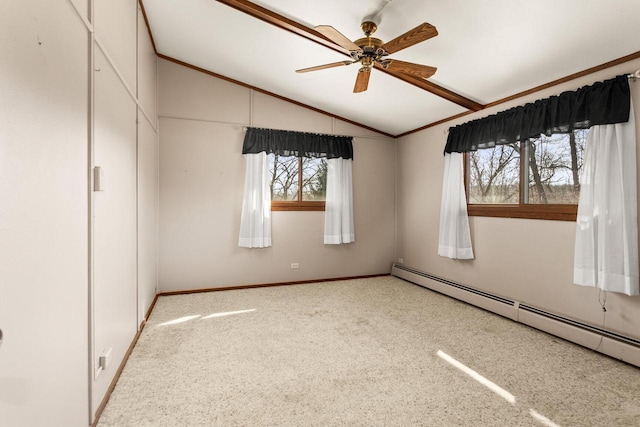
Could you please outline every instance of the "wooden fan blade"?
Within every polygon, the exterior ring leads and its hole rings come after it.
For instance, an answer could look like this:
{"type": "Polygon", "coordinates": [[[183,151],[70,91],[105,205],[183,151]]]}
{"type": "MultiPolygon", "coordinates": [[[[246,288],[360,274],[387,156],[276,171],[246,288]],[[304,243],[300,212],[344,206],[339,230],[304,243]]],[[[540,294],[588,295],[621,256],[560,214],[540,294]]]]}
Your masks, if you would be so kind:
{"type": "Polygon", "coordinates": [[[325,36],[338,45],[349,51],[362,51],[362,49],[333,27],[328,25],[322,25],[313,28],[318,32],[325,36]]]}
{"type": "Polygon", "coordinates": [[[331,68],[340,66],[344,66],[353,64],[353,63],[357,61],[341,61],[339,62],[331,63],[312,67],[296,70],[297,73],[302,73],[331,68]]]}
{"type": "Polygon", "coordinates": [[[438,35],[438,33],[435,27],[427,23],[423,23],[415,28],[399,36],[383,45],[383,49],[389,54],[394,53],[438,35]]]}
{"type": "Polygon", "coordinates": [[[371,73],[371,69],[363,67],[359,70],[355,84],[353,92],[358,93],[366,91],[368,87],[369,78],[371,73]]]}
{"type": "Polygon", "coordinates": [[[390,59],[387,67],[382,67],[395,71],[397,71],[425,79],[430,77],[435,74],[437,68],[429,66],[418,64],[402,61],[390,59]]]}

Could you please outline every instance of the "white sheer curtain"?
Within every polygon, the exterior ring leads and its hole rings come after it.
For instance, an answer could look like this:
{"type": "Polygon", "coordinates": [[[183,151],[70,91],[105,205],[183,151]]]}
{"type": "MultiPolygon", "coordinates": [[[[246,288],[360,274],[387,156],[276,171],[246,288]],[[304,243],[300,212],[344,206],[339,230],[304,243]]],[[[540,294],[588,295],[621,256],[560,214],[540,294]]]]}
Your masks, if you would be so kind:
{"type": "Polygon", "coordinates": [[[245,182],[240,230],[239,237],[239,246],[250,248],[262,248],[271,246],[271,196],[269,184],[269,164],[267,154],[264,152],[253,154],[245,154],[246,163],[245,182]]]}
{"type": "Polygon", "coordinates": [[[333,158],[327,160],[327,177],[325,211],[324,244],[335,244],[350,243],[355,241],[353,205],[352,174],[352,159],[333,158]]]}
{"type": "Polygon", "coordinates": [[[455,259],[473,259],[474,257],[471,241],[464,184],[463,153],[445,153],[445,162],[441,205],[439,235],[438,255],[455,259]]]}
{"type": "Polygon", "coordinates": [[[597,287],[606,291],[619,292],[629,295],[638,295],[638,244],[637,211],[636,137],[634,113],[631,107],[628,123],[594,126],[590,129],[586,146],[577,217],[574,263],[574,284],[597,287]]]}

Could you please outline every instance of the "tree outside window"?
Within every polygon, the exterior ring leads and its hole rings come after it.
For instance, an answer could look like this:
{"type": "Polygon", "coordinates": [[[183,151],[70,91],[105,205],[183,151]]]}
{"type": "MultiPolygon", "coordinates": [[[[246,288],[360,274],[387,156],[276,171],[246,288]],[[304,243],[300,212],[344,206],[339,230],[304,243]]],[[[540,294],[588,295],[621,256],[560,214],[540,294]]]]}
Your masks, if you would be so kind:
{"type": "Polygon", "coordinates": [[[326,159],[320,158],[285,156],[270,153],[269,157],[270,177],[270,185],[273,210],[324,210],[324,204],[326,193],[327,163],[326,159]]]}
{"type": "Polygon", "coordinates": [[[575,220],[579,198],[580,180],[588,129],[581,129],[568,134],[543,135],[525,142],[502,145],[467,153],[467,179],[468,209],[470,215],[519,217],[531,218],[575,220]]]}

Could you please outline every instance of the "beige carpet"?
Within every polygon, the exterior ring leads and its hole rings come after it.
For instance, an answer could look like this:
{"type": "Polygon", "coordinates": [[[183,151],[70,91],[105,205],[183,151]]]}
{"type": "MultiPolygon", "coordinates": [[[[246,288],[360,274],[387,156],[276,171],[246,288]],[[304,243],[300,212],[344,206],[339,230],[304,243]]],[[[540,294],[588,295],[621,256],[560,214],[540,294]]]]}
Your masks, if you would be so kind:
{"type": "Polygon", "coordinates": [[[101,418],[98,426],[392,426],[640,426],[640,370],[639,369],[393,277],[160,297],[101,418]]]}

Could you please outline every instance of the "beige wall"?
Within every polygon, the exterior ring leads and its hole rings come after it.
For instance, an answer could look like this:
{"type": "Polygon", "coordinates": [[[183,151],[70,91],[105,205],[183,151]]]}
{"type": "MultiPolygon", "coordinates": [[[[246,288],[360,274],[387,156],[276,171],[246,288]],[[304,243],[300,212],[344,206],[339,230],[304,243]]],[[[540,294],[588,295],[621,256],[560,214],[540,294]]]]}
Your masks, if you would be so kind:
{"type": "MultiPolygon", "coordinates": [[[[640,59],[581,78],[496,107],[401,138],[398,144],[398,230],[397,257],[404,260],[405,265],[448,279],[543,309],[577,319],[640,339],[640,298],[611,293],[607,294],[606,315],[602,310],[598,301],[598,290],[572,285],[575,222],[477,217],[470,217],[471,233],[476,259],[471,261],[458,261],[437,256],[440,199],[442,192],[443,152],[449,127],[529,102],[583,86],[640,68],[640,59]]],[[[637,123],[640,118],[640,83],[631,83],[637,123]]]]}
{"type": "Polygon", "coordinates": [[[157,253],[159,190],[158,126],[157,111],[157,59],[142,12],[138,5],[137,18],[137,98],[138,102],[137,131],[137,199],[138,249],[138,308],[137,325],[141,324],[156,294],[158,273],[157,253]]]}
{"type": "Polygon", "coordinates": [[[159,61],[160,183],[159,286],[162,291],[206,288],[388,273],[394,256],[394,214],[395,142],[389,138],[292,104],[166,61],[159,61]],[[244,160],[241,151],[244,134],[243,127],[250,124],[259,127],[355,136],[353,172],[356,243],[336,246],[323,244],[324,212],[273,212],[273,247],[264,249],[249,249],[237,247],[244,180],[244,160]],[[300,264],[298,271],[289,267],[294,261],[300,264]]]}
{"type": "Polygon", "coordinates": [[[94,0],[95,43],[93,52],[94,64],[93,74],[95,87],[91,99],[94,109],[92,149],[92,164],[103,169],[104,191],[92,192],[91,248],[92,252],[92,322],[91,365],[92,379],[92,415],[97,410],[156,293],[157,281],[158,175],[158,143],[156,93],[157,61],[137,0],[94,0]],[[112,359],[108,369],[101,371],[98,364],[99,357],[110,349],[112,359]]]}
{"type": "Polygon", "coordinates": [[[5,339],[0,348],[0,424],[4,426],[26,426],[49,425],[84,426],[88,420],[88,252],[87,248],[88,230],[87,137],[88,39],[86,29],[69,1],[55,2],[29,0],[2,3],[0,17],[0,191],[0,325],[5,339]]]}
{"type": "Polygon", "coordinates": [[[158,173],[158,150],[156,92],[156,58],[136,0],[69,0],[65,1],[29,0],[3,3],[0,23],[4,36],[0,40],[0,222],[0,324],[5,338],[0,350],[0,424],[15,426],[88,426],[155,295],[157,283],[158,173]],[[105,191],[90,192],[93,165],[104,168],[105,191]],[[97,373],[98,358],[107,347],[112,349],[111,365],[104,371],[97,373]]]}

